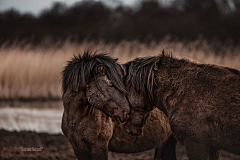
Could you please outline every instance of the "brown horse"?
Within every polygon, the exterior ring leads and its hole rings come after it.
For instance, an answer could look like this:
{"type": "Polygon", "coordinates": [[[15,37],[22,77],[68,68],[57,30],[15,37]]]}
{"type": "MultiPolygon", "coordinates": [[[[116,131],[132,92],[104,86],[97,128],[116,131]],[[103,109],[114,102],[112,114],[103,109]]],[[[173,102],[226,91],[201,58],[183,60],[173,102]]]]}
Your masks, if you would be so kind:
{"type": "Polygon", "coordinates": [[[219,150],[222,149],[240,155],[240,76],[239,71],[234,69],[213,65],[199,64],[182,59],[173,58],[164,54],[164,51],[161,55],[153,57],[138,58],[124,65],[127,75],[126,79],[127,83],[128,97],[131,107],[131,112],[134,111],[135,116],[131,116],[129,120],[125,125],[126,132],[140,136],[145,119],[150,111],[156,106],[168,116],[171,129],[175,136],[181,143],[185,145],[187,154],[190,160],[215,160],[219,159],[219,150]]]}
{"type": "MultiPolygon", "coordinates": [[[[72,60],[68,62],[67,66],[63,69],[62,75],[63,83],[62,81],[63,96],[66,92],[68,88],[77,93],[81,91],[85,91],[88,87],[90,82],[93,82],[95,86],[100,92],[101,94],[95,95],[100,99],[103,99],[105,103],[101,103],[96,104],[95,108],[101,109],[110,116],[115,115],[118,115],[113,118],[118,117],[117,121],[125,122],[130,111],[129,104],[125,96],[126,91],[125,88],[122,71],[119,64],[115,62],[118,60],[104,54],[100,54],[92,53],[89,51],[85,51],[84,55],[75,56],[72,60]],[[104,87],[100,88],[100,83],[104,87]]],[[[89,103],[95,99],[88,98],[89,103]]],[[[81,98],[78,100],[83,101],[81,98]]],[[[92,90],[87,90],[90,92],[92,90]]]]}
{"type": "Polygon", "coordinates": [[[136,137],[127,134],[122,125],[117,123],[125,120],[127,109],[128,104],[123,104],[126,102],[124,94],[124,87],[121,82],[122,71],[119,71],[120,68],[115,61],[108,56],[103,54],[92,54],[86,51],[83,56],[74,57],[71,62],[69,61],[63,72],[63,98],[64,111],[62,119],[62,130],[64,134],[73,147],[75,153],[78,159],[85,160],[108,160],[108,150],[110,151],[124,153],[135,153],[155,148],[154,160],[176,160],[175,150],[176,140],[172,137],[172,133],[167,118],[160,110],[156,109],[150,112],[150,114],[146,121],[145,128],[142,136],[136,137]],[[102,104],[98,103],[95,106],[107,108],[114,106],[106,115],[100,110],[90,105],[90,102],[95,103],[100,96],[106,103],[102,104]],[[93,84],[100,93],[108,91],[105,95],[95,95],[97,97],[86,98],[86,90],[94,96],[95,91],[89,89],[93,84]],[[119,82],[114,82],[114,77],[108,75],[114,68],[119,74],[119,82]],[[118,118],[114,119],[107,115],[116,114],[118,118]],[[122,115],[122,110],[119,110],[120,107],[124,107],[124,112],[122,115]],[[89,66],[93,68],[89,71],[84,71],[89,69],[89,66]],[[116,93],[117,88],[123,89],[117,92],[116,93]],[[97,74],[95,81],[94,79],[94,74],[97,74]],[[114,94],[110,95],[111,91],[114,91],[114,94]],[[113,98],[117,98],[117,100],[112,100],[113,98]],[[100,88],[97,87],[98,84],[100,88]]]}

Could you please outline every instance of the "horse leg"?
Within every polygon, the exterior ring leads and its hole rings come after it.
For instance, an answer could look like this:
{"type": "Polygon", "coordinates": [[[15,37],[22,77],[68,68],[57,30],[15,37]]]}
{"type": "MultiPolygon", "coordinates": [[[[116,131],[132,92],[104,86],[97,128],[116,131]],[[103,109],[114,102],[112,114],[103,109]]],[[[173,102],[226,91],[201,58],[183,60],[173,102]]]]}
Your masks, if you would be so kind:
{"type": "Polygon", "coordinates": [[[220,159],[219,156],[220,158],[220,154],[219,150],[212,150],[210,154],[210,156],[209,160],[219,160],[220,159]]]}
{"type": "Polygon", "coordinates": [[[108,144],[104,143],[106,144],[95,144],[94,147],[93,145],[91,149],[92,153],[92,160],[108,160],[108,144]]]}
{"type": "Polygon", "coordinates": [[[155,160],[161,160],[162,148],[155,148],[154,159],[155,160]]]}
{"type": "Polygon", "coordinates": [[[75,152],[75,153],[77,156],[78,160],[91,160],[92,158],[91,154],[88,153],[83,151],[84,150],[78,150],[78,153],[75,152]]]}
{"type": "Polygon", "coordinates": [[[184,141],[185,146],[186,148],[186,152],[189,159],[190,160],[217,160],[219,159],[219,155],[218,152],[213,152],[211,148],[207,145],[193,140],[186,140],[188,141],[184,141]]]}
{"type": "Polygon", "coordinates": [[[174,136],[172,135],[167,141],[161,150],[157,149],[155,149],[155,154],[154,159],[157,160],[176,160],[176,146],[177,142],[174,136]]]}
{"type": "Polygon", "coordinates": [[[91,160],[92,158],[91,154],[88,153],[77,146],[76,143],[72,142],[74,143],[71,143],[76,156],[77,156],[78,160],[91,160]]]}

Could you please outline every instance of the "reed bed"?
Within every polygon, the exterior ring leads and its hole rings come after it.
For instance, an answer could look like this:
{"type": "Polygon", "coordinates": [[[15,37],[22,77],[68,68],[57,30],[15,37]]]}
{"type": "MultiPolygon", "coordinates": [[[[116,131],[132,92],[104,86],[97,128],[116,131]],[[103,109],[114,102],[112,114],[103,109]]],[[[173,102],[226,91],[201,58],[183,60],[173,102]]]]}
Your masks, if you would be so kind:
{"type": "Polygon", "coordinates": [[[212,46],[212,45],[203,40],[198,40],[186,43],[184,42],[170,42],[166,40],[163,40],[158,43],[144,44],[134,41],[129,42],[123,41],[117,44],[111,43],[107,44],[103,42],[96,43],[92,42],[85,42],[78,44],[67,41],[60,45],[55,43],[50,47],[44,47],[45,45],[34,47],[29,44],[23,47],[16,44],[9,48],[2,45],[0,48],[0,101],[9,100],[32,100],[30,99],[38,100],[61,99],[61,72],[66,64],[66,61],[71,59],[72,55],[82,54],[85,49],[98,50],[98,53],[110,53],[111,56],[118,58],[120,63],[126,62],[140,56],[151,56],[160,54],[163,49],[172,52],[173,57],[185,58],[196,62],[205,63],[216,64],[233,68],[240,70],[240,47],[236,46],[230,48],[225,45],[220,49],[223,54],[217,55],[212,46]]]}

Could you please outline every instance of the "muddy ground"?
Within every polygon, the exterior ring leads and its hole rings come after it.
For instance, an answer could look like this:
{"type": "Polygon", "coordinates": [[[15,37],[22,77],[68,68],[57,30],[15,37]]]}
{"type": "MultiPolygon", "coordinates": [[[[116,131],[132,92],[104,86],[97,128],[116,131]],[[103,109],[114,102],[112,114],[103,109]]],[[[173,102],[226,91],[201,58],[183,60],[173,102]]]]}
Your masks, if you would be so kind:
{"type": "MultiPolygon", "coordinates": [[[[38,159],[53,160],[57,159],[62,160],[75,160],[77,159],[70,144],[63,135],[59,134],[51,135],[46,133],[24,132],[9,132],[4,130],[0,130],[0,159],[6,160],[15,159],[33,160],[38,159]]],[[[131,154],[113,153],[109,152],[109,160],[152,160],[154,152],[153,150],[147,151],[135,154],[131,154]]],[[[178,160],[187,160],[187,158],[184,147],[178,143],[177,148],[177,156],[178,160]]],[[[240,160],[240,156],[239,156],[225,152],[224,151],[221,160],[240,160]]]]}

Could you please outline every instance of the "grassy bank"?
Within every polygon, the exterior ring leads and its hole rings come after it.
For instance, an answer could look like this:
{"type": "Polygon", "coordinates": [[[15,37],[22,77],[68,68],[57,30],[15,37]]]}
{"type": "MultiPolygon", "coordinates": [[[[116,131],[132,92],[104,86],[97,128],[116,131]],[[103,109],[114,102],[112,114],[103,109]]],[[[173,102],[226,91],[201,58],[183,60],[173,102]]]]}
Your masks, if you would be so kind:
{"type": "Polygon", "coordinates": [[[84,42],[80,44],[74,44],[67,41],[61,45],[57,45],[57,43],[51,47],[44,47],[44,45],[34,49],[30,44],[20,48],[18,44],[16,44],[9,48],[2,45],[0,49],[0,97],[1,101],[6,100],[14,100],[18,99],[22,100],[37,99],[45,100],[50,99],[61,99],[61,72],[67,61],[75,54],[83,53],[84,49],[98,50],[98,52],[106,52],[111,54],[111,56],[119,58],[119,62],[123,63],[133,59],[138,56],[147,56],[160,54],[163,48],[168,51],[172,51],[173,57],[187,58],[198,62],[216,64],[226,66],[240,70],[240,46],[228,48],[226,44],[221,48],[221,52],[217,55],[214,50],[212,45],[203,40],[198,40],[186,43],[182,42],[170,42],[164,39],[163,41],[149,45],[143,44],[136,41],[128,42],[124,41],[118,44],[112,44],[84,42]]]}

